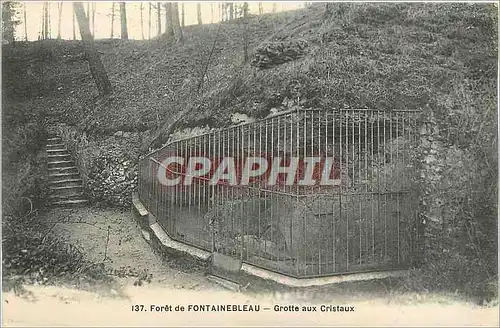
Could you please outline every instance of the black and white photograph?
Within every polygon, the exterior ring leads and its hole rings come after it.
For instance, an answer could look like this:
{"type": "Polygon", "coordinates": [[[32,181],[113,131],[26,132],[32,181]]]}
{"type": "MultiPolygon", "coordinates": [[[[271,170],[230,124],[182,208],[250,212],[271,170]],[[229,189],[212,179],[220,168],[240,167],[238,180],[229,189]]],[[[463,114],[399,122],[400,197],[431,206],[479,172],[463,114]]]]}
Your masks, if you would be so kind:
{"type": "Polygon", "coordinates": [[[2,1],[1,91],[2,97],[2,226],[2,327],[74,326],[85,327],[459,327],[499,327],[498,278],[498,102],[499,98],[498,35],[498,1],[244,1],[2,1]]]}

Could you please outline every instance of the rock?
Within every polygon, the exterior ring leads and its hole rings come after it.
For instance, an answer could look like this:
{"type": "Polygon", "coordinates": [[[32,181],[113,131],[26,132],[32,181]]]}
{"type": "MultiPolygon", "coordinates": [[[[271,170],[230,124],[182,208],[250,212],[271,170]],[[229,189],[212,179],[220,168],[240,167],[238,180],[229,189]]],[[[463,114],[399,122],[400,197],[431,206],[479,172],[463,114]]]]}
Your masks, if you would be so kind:
{"type": "Polygon", "coordinates": [[[233,123],[248,123],[256,121],[254,120],[256,119],[252,118],[245,114],[235,113],[233,115],[232,113],[231,119],[233,123]]]}
{"type": "Polygon", "coordinates": [[[118,132],[114,133],[114,136],[117,137],[122,137],[123,135],[123,131],[116,131],[118,132]]]}
{"type": "Polygon", "coordinates": [[[257,47],[251,65],[261,68],[270,68],[284,63],[295,60],[303,56],[308,45],[306,41],[302,39],[297,40],[273,42],[266,42],[257,47]]]}

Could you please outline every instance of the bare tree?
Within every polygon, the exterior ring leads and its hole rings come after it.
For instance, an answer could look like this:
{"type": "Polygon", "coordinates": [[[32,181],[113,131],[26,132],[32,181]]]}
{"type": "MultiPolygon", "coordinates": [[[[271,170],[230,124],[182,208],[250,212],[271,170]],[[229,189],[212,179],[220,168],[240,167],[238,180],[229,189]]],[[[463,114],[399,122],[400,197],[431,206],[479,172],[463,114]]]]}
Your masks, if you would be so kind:
{"type": "Polygon", "coordinates": [[[157,34],[158,36],[161,35],[161,6],[160,2],[157,2],[157,34]]]}
{"type": "Polygon", "coordinates": [[[244,2],[242,10],[243,12],[243,16],[244,32],[243,41],[244,59],[244,63],[247,63],[249,59],[248,50],[249,37],[248,32],[248,2],[244,2]]]}
{"type": "Polygon", "coordinates": [[[64,2],[60,1],[58,3],[58,30],[57,39],[60,40],[61,38],[61,27],[62,9],[63,3],[64,2]]]}
{"type": "Polygon", "coordinates": [[[16,25],[20,22],[16,18],[16,11],[15,6],[16,4],[12,1],[2,1],[2,39],[11,43],[15,42],[15,34],[16,25]]]}
{"type": "Polygon", "coordinates": [[[95,33],[95,23],[96,7],[96,3],[94,2],[93,1],[91,6],[92,14],[92,34],[94,37],[95,33]]]}
{"type": "Polygon", "coordinates": [[[114,34],[114,28],[115,12],[115,2],[112,2],[111,17],[111,38],[113,38],[114,34]]]}
{"type": "Polygon", "coordinates": [[[173,24],[177,42],[182,42],[184,41],[184,37],[182,28],[179,19],[179,11],[178,2],[174,2],[173,4],[172,2],[172,13],[171,17],[173,24]]]}
{"type": "Polygon", "coordinates": [[[93,38],[90,32],[89,21],[85,14],[85,10],[83,4],[80,2],[74,2],[73,7],[75,15],[77,18],[82,41],[86,52],[90,70],[100,95],[104,95],[108,94],[112,91],[112,87],[103,64],[96,49],[93,38]]]}
{"type": "Polygon", "coordinates": [[[75,19],[76,21],[76,16],[73,10],[72,13],[72,28],[73,36],[73,40],[76,40],[76,24],[75,19]]]}
{"type": "Polygon", "coordinates": [[[43,16],[42,35],[42,39],[48,39],[49,37],[50,24],[49,23],[49,8],[50,4],[47,0],[45,3],[44,1],[43,12],[43,16]]]}
{"type": "Polygon", "coordinates": [[[213,3],[210,4],[211,14],[211,24],[215,23],[214,22],[214,7],[213,3]]]}
{"type": "Polygon", "coordinates": [[[140,5],[140,20],[141,32],[142,40],[144,40],[144,32],[143,15],[143,2],[141,2],[140,5]]]}
{"type": "MultiPolygon", "coordinates": [[[[174,115],[168,117],[165,121],[144,144],[141,148],[142,153],[154,148],[159,147],[165,139],[169,137],[175,130],[175,129],[185,116],[199,107],[182,103],[177,106],[181,109],[174,115]]],[[[197,103],[200,99],[203,93],[203,82],[207,73],[216,48],[216,44],[219,38],[221,28],[221,24],[219,24],[215,38],[207,59],[200,73],[200,78],[197,86],[190,87],[188,86],[189,97],[183,97],[179,99],[182,100],[189,99],[189,103],[197,103]]],[[[174,8],[179,6],[175,3],[174,3],[174,8]]]]}
{"type": "Polygon", "coordinates": [[[174,31],[173,20],[172,11],[173,7],[172,6],[172,2],[166,2],[165,5],[165,22],[166,26],[165,29],[165,33],[167,37],[174,36],[174,31]]]}
{"type": "Polygon", "coordinates": [[[25,39],[26,43],[28,41],[27,24],[27,17],[26,4],[25,2],[23,8],[24,24],[24,29],[25,39]]]}
{"type": "Polygon", "coordinates": [[[201,3],[198,2],[197,5],[197,19],[198,25],[202,25],[202,18],[201,7],[201,3]]]}
{"type": "Polygon", "coordinates": [[[152,11],[152,3],[150,2],[148,2],[149,9],[148,12],[148,39],[151,39],[151,27],[152,11]]]}
{"type": "Polygon", "coordinates": [[[128,40],[128,30],[127,25],[126,6],[126,2],[120,2],[120,8],[121,28],[121,39],[124,40],[128,40]]]}
{"type": "Polygon", "coordinates": [[[182,18],[181,16],[182,20],[181,25],[183,27],[185,27],[185,10],[184,3],[182,3],[181,6],[181,12],[182,10],[181,14],[182,18]]]}
{"type": "Polygon", "coordinates": [[[327,2],[326,5],[325,12],[325,16],[328,17],[332,14],[332,11],[331,4],[327,2]]]}
{"type": "Polygon", "coordinates": [[[259,9],[259,14],[262,15],[264,11],[263,8],[263,3],[261,2],[258,3],[259,9]]]}

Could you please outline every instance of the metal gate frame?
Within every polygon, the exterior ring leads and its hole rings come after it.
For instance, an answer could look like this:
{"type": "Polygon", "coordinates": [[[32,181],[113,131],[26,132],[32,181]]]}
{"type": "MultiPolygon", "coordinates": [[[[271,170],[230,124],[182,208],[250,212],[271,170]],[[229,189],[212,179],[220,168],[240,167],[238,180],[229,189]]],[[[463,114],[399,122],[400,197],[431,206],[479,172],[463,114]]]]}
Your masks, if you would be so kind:
{"type": "Polygon", "coordinates": [[[216,251],[262,268],[297,278],[330,276],[344,274],[410,268],[419,261],[418,248],[421,237],[418,216],[418,193],[412,182],[417,171],[415,150],[418,127],[417,115],[420,111],[404,110],[387,111],[368,109],[322,110],[302,109],[279,113],[257,121],[224,128],[193,137],[176,140],[142,157],[139,163],[139,198],[172,239],[212,252],[216,251]],[[341,186],[330,190],[299,188],[295,186],[263,187],[259,185],[238,186],[222,185],[209,186],[207,181],[199,177],[193,177],[199,183],[189,191],[179,186],[166,191],[156,177],[158,170],[163,169],[177,177],[190,177],[181,171],[173,171],[161,163],[168,154],[195,155],[199,153],[217,155],[230,155],[257,152],[263,152],[274,155],[288,150],[304,156],[320,149],[339,157],[341,186]],[[375,229],[381,229],[383,224],[384,239],[382,245],[377,245],[375,229]],[[250,228],[250,217],[257,218],[258,224],[250,228]],[[195,225],[194,231],[185,230],[189,222],[195,225]],[[387,173],[392,165],[397,174],[387,173]],[[263,239],[266,229],[269,236],[263,239]],[[345,260],[340,260],[345,253],[345,260]]]}

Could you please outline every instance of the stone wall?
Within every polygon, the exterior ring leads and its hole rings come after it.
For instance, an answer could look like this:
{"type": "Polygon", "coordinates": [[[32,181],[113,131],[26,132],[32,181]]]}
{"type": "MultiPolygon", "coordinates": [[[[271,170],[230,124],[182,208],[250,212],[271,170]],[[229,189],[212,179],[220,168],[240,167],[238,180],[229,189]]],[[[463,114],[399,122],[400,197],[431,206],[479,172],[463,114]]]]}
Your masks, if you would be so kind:
{"type": "Polygon", "coordinates": [[[95,137],[90,138],[86,134],[66,125],[59,125],[57,131],[66,145],[77,165],[84,183],[84,193],[92,202],[101,203],[112,206],[127,207],[131,205],[131,193],[137,190],[137,152],[138,146],[141,141],[141,136],[137,133],[124,132],[120,131],[111,136],[95,137]]]}
{"type": "Polygon", "coordinates": [[[473,212],[475,194],[479,192],[478,188],[487,173],[481,169],[480,161],[473,152],[466,149],[461,149],[454,145],[442,134],[442,123],[431,112],[427,112],[422,120],[419,148],[420,174],[418,185],[420,186],[420,214],[423,231],[422,252],[426,261],[431,262],[448,257],[452,254],[462,254],[474,248],[474,226],[487,217],[477,217],[473,212]]]}

